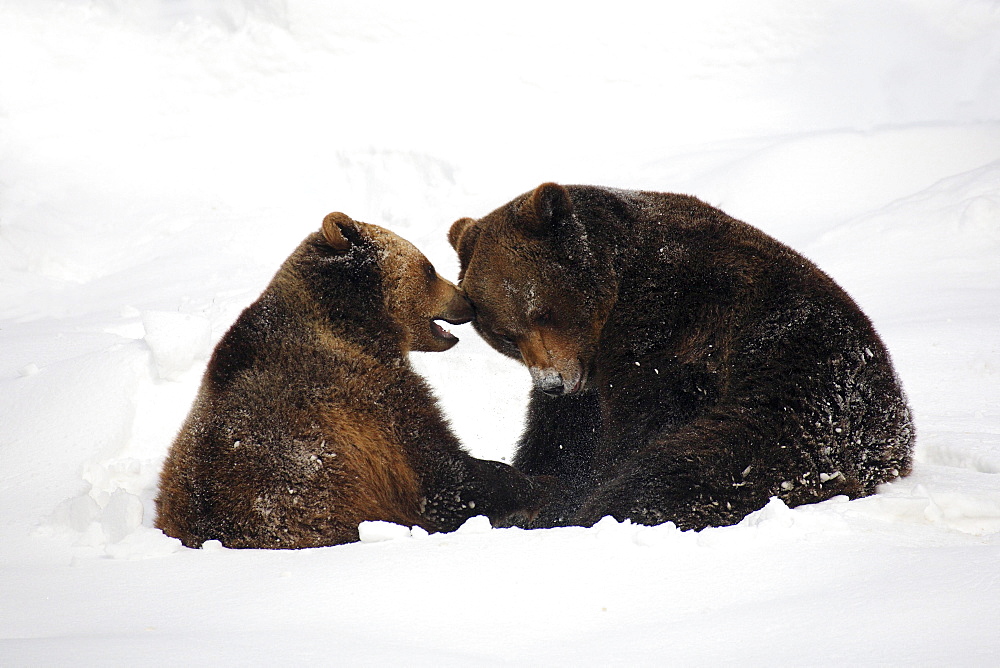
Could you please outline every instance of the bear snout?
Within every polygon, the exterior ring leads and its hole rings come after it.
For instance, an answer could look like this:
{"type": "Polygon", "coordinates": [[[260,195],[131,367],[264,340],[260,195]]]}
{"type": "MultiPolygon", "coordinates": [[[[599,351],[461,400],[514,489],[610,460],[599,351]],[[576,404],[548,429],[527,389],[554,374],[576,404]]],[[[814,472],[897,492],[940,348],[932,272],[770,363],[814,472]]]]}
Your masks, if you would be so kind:
{"type": "Polygon", "coordinates": [[[554,369],[542,369],[538,367],[530,367],[529,370],[532,380],[534,388],[550,396],[558,396],[563,394],[564,390],[564,385],[562,376],[554,369]]]}
{"type": "Polygon", "coordinates": [[[474,307],[468,299],[460,292],[456,290],[454,295],[437,318],[454,325],[464,324],[473,320],[475,315],[474,307]]]}
{"type": "Polygon", "coordinates": [[[580,350],[574,338],[548,328],[535,328],[518,338],[517,345],[523,362],[528,368],[535,388],[550,396],[574,394],[582,390],[586,380],[586,365],[580,355],[580,350]]]}
{"type": "Polygon", "coordinates": [[[534,388],[549,396],[555,397],[575,393],[582,389],[583,381],[582,373],[575,369],[564,375],[554,368],[543,368],[532,366],[529,370],[534,388]]]}

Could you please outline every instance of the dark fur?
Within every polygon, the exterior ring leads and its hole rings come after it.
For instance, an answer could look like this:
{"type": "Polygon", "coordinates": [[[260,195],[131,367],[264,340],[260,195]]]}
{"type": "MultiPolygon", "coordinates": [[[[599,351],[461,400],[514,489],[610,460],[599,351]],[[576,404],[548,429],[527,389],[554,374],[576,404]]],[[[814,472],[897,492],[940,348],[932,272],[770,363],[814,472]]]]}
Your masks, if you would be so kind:
{"type": "Polygon", "coordinates": [[[497,350],[532,365],[535,385],[513,465],[526,473],[561,476],[567,493],[541,513],[535,525],[590,524],[606,515],[648,524],[672,521],[684,529],[735,523],[775,495],[792,506],[844,494],[854,497],[872,494],[877,485],[909,473],[914,432],[910,411],[886,349],[866,316],[838,285],[807,259],[762,232],[694,198],[682,195],[544,184],[479,220],[457,220],[448,235],[462,262],[461,285],[477,309],[476,328],[497,350]]]}
{"type": "Polygon", "coordinates": [[[297,548],[357,541],[359,521],[385,520],[435,531],[452,531],[470,516],[484,514],[498,522],[516,512],[540,506],[538,489],[528,478],[504,464],[474,459],[462,448],[445,421],[426,382],[410,369],[409,349],[442,350],[455,342],[431,334],[430,317],[463,321],[471,318],[471,308],[454,286],[440,277],[417,249],[390,232],[331,213],[321,233],[311,234],[287,260],[259,299],[245,310],[216,347],[194,406],[168,456],[161,477],[156,525],[193,548],[213,538],[230,547],[297,548]]]}

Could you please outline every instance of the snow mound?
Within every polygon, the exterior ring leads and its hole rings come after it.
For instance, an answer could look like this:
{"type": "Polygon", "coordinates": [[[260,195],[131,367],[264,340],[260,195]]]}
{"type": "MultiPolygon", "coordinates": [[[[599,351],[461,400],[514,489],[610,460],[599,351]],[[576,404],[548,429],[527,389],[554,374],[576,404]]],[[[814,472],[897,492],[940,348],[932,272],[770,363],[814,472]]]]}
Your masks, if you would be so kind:
{"type": "Polygon", "coordinates": [[[410,528],[389,522],[383,521],[366,521],[359,524],[359,535],[361,543],[373,543],[408,538],[412,535],[410,528]]]}
{"type": "Polygon", "coordinates": [[[197,362],[208,358],[213,348],[211,323],[205,318],[194,314],[156,311],[144,311],[141,316],[145,334],[144,338],[151,351],[159,378],[166,380],[177,380],[197,362]]]}

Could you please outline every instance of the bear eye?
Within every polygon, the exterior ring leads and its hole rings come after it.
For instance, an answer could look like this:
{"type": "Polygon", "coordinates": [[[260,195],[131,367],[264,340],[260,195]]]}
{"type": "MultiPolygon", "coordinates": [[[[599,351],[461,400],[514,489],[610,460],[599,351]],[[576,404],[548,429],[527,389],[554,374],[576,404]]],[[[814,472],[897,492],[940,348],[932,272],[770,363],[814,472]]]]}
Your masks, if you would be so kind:
{"type": "Polygon", "coordinates": [[[508,335],[501,334],[497,334],[498,338],[504,343],[515,346],[517,345],[516,338],[512,336],[508,335]]]}
{"type": "Polygon", "coordinates": [[[429,280],[435,279],[437,275],[436,271],[433,265],[427,262],[424,269],[425,275],[429,280]]]}

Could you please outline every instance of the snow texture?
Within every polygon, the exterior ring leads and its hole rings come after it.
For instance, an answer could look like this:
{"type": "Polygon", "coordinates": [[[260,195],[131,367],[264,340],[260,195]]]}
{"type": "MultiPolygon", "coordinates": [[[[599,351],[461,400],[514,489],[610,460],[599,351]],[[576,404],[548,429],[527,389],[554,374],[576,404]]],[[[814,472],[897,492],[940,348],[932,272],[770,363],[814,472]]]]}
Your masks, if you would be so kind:
{"type": "MultiPolygon", "coordinates": [[[[988,0],[651,3],[374,3],[291,0],[92,0],[88,2],[0,2],[0,662],[5,665],[362,664],[445,665],[986,665],[1000,653],[1000,76],[1000,6],[988,0]],[[914,473],[868,497],[790,509],[775,500],[736,526],[690,532],[604,520],[592,528],[494,529],[480,517],[445,535],[376,522],[362,524],[360,544],[301,551],[229,550],[214,542],[192,551],[152,527],[158,470],[195,394],[210,349],[302,238],[333,209],[390,228],[421,247],[442,274],[454,279],[458,264],[445,239],[453,219],[479,215],[546,180],[694,194],[805,252],[852,294],[883,334],[915,410],[918,436],[914,473]]],[[[415,355],[464,443],[479,457],[510,460],[530,382],[527,370],[493,352],[465,325],[454,351],[415,355]]]]}

